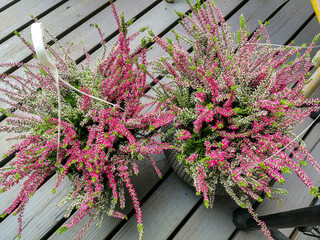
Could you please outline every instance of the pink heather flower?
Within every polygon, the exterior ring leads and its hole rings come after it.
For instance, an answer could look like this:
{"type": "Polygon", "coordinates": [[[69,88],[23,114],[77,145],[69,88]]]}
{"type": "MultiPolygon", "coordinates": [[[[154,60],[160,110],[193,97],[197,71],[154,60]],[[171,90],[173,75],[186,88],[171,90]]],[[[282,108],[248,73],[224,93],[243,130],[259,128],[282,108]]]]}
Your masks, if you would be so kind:
{"type": "Polygon", "coordinates": [[[197,159],[198,159],[199,156],[197,156],[199,155],[194,153],[192,154],[187,158],[186,159],[187,162],[191,163],[195,161],[197,159]]]}
{"type": "Polygon", "coordinates": [[[195,92],[194,96],[195,94],[195,96],[199,101],[200,102],[204,102],[206,100],[205,95],[205,93],[204,92],[198,93],[200,92],[195,92]]]}
{"type": "MultiPolygon", "coordinates": [[[[48,47],[63,79],[73,86],[89,95],[110,102],[105,103],[73,91],[63,84],[60,85],[62,106],[61,111],[61,135],[59,145],[57,141],[58,124],[57,91],[50,70],[44,66],[27,64],[0,64],[0,67],[25,67],[28,74],[24,77],[12,75],[0,75],[0,79],[9,86],[0,87],[0,92],[7,94],[8,100],[0,97],[0,101],[9,105],[8,109],[1,109],[2,113],[7,114],[7,126],[0,126],[0,131],[23,133],[28,132],[19,136],[22,142],[14,145],[8,154],[16,153],[16,157],[10,163],[10,168],[3,168],[0,175],[0,192],[7,191],[24,179],[17,197],[3,214],[9,214],[14,211],[18,213],[18,235],[21,231],[22,217],[24,209],[30,198],[38,189],[47,177],[54,175],[57,180],[53,194],[67,176],[73,185],[73,189],[60,204],[68,203],[70,211],[77,209],[77,214],[59,229],[60,233],[72,227],[89,214],[89,219],[75,239],[81,239],[96,218],[106,213],[113,217],[124,219],[125,215],[114,210],[118,203],[121,209],[125,207],[125,193],[127,189],[136,213],[140,237],[143,231],[142,214],[139,200],[131,180],[131,175],[139,173],[138,165],[134,161],[146,159],[161,178],[161,173],[151,155],[174,147],[155,140],[162,135],[161,127],[172,122],[176,117],[175,111],[158,106],[151,108],[156,103],[142,104],[142,100],[149,88],[146,76],[154,77],[147,71],[146,49],[142,46],[131,49],[131,42],[140,32],[128,36],[124,18],[118,16],[113,4],[111,4],[119,31],[117,46],[106,55],[94,70],[89,69],[90,56],[86,53],[86,65],[79,69],[75,61],[68,55],[62,57],[52,47],[48,47]],[[60,152],[57,157],[57,146],[60,152]]],[[[100,28],[101,45],[106,46],[100,28]]],[[[187,131],[182,137],[188,137],[187,131]]]]}
{"type": "MultiPolygon", "coordinates": [[[[259,191],[266,193],[267,197],[275,198],[268,183],[272,180],[282,183],[284,178],[281,174],[291,171],[297,175],[314,196],[320,196],[319,191],[301,167],[309,162],[320,174],[320,166],[303,146],[295,142],[291,143],[291,129],[318,107],[319,99],[305,99],[302,90],[307,82],[310,68],[310,54],[319,36],[317,36],[307,49],[302,52],[300,47],[288,48],[286,46],[273,48],[269,44],[271,40],[263,23],[252,35],[248,34],[244,17],[240,17],[240,29],[235,35],[230,32],[230,27],[225,21],[219,9],[211,1],[207,0],[205,8],[199,5],[191,6],[191,14],[182,17],[181,24],[187,34],[174,33],[178,43],[172,40],[166,41],[155,35],[154,40],[169,56],[154,63],[154,70],[173,81],[159,89],[160,106],[176,111],[176,117],[171,125],[180,127],[178,129],[172,128],[176,138],[177,148],[181,149],[180,157],[187,171],[192,175],[197,191],[203,195],[206,204],[212,206],[216,187],[220,184],[238,205],[247,209],[261,227],[266,236],[270,238],[270,233],[265,224],[258,219],[251,206],[250,199],[260,200],[259,191]],[[194,50],[190,53],[184,49],[182,42],[191,46],[194,50]],[[183,131],[188,131],[188,136],[183,135],[183,131]],[[286,151],[281,151],[283,146],[287,146],[286,151]]],[[[280,189],[278,193],[285,193],[280,189]]]]}
{"type": "Polygon", "coordinates": [[[180,140],[185,140],[191,138],[191,136],[190,132],[186,130],[183,130],[179,132],[178,135],[177,139],[180,140]]]}

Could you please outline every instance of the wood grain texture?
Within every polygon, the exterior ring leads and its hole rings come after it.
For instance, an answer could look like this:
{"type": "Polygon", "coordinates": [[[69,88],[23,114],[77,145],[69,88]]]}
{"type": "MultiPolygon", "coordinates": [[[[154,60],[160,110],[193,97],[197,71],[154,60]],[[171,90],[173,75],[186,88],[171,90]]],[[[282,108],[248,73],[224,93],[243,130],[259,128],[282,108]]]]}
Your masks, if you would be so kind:
{"type": "MultiPolygon", "coordinates": [[[[18,133],[12,133],[14,132],[8,133],[4,132],[0,132],[0,164],[1,164],[3,157],[3,155],[9,151],[13,145],[20,142],[22,140],[17,140],[7,141],[6,139],[10,137],[14,137],[18,135],[18,133]]],[[[0,124],[0,125],[5,124],[5,122],[1,123],[0,124]]]]}
{"type": "Polygon", "coordinates": [[[298,235],[293,239],[296,240],[313,240],[318,239],[312,236],[308,236],[303,234],[304,233],[299,232],[298,235]]]}
{"type": "Polygon", "coordinates": [[[251,0],[242,7],[229,19],[228,18],[228,22],[231,26],[231,31],[235,33],[237,31],[240,29],[240,23],[239,18],[242,13],[246,21],[246,24],[247,28],[250,32],[251,33],[256,30],[256,29],[259,25],[258,20],[263,21],[267,20],[268,17],[277,9],[284,3],[287,1],[285,0],[251,0]]]}
{"type": "MultiPolygon", "coordinates": [[[[61,34],[73,26],[100,7],[106,4],[106,0],[97,0],[92,3],[92,1],[86,0],[70,0],[45,16],[39,20],[53,35],[57,36],[61,34]]],[[[31,54],[31,51],[22,43],[18,37],[14,35],[14,36],[4,42],[0,46],[1,58],[1,62],[20,62],[31,54]],[[16,54],[11,54],[14,52],[16,54]]],[[[22,31],[21,34],[27,41],[32,42],[30,33],[32,28],[29,26],[22,31]]],[[[67,48],[70,44],[64,46],[67,48]]],[[[1,69],[1,72],[5,71],[1,69]]]]}
{"type": "Polygon", "coordinates": [[[13,31],[31,20],[30,14],[37,16],[42,13],[54,6],[63,0],[45,0],[47,1],[39,0],[35,0],[31,1],[27,0],[22,0],[14,5],[14,6],[7,9],[0,14],[0,23],[1,21],[0,30],[0,39],[2,39],[13,31]]]}
{"type": "Polygon", "coordinates": [[[230,235],[235,229],[235,227],[231,221],[232,217],[232,211],[238,207],[234,202],[229,196],[217,196],[215,200],[214,206],[212,209],[208,209],[202,204],[197,210],[189,219],[186,223],[174,238],[174,240],[185,240],[189,239],[191,240],[202,239],[219,240],[228,239],[230,235]]]}
{"type": "Polygon", "coordinates": [[[281,10],[272,17],[270,23],[267,27],[268,32],[269,32],[272,43],[279,44],[283,44],[287,42],[291,37],[305,22],[314,12],[311,3],[308,1],[294,0],[290,0],[281,10]]]}
{"type": "MultiPolygon", "coordinates": [[[[14,200],[15,200],[22,185],[25,180],[22,181],[6,192],[0,194],[0,215],[8,208],[9,208],[14,200]]],[[[9,164],[5,165],[8,166],[8,165],[9,164]]]]}
{"type": "MultiPolygon", "coordinates": [[[[200,198],[194,194],[194,189],[189,186],[181,180],[173,173],[169,177],[149,199],[142,207],[144,226],[144,233],[143,235],[144,239],[167,239],[168,237],[174,230],[185,216],[193,207],[200,198]]],[[[137,239],[139,238],[136,226],[137,226],[136,220],[133,216],[116,235],[113,239],[137,239]]]]}
{"type": "Polygon", "coordinates": [[[5,7],[9,4],[16,4],[14,3],[19,1],[15,0],[1,0],[0,3],[0,10],[4,7],[5,7]]]}
{"type": "MultiPolygon", "coordinates": [[[[22,235],[21,239],[40,239],[43,234],[45,234],[56,221],[57,216],[64,213],[68,207],[65,205],[58,208],[54,205],[63,199],[67,193],[71,190],[69,181],[64,181],[54,195],[50,192],[54,188],[56,181],[55,177],[53,177],[42,187],[38,190],[30,200],[26,207],[22,223],[22,235]],[[32,226],[32,232],[27,230],[32,226]]],[[[17,216],[10,215],[0,224],[1,238],[4,239],[15,239],[17,234],[17,216]]]]}

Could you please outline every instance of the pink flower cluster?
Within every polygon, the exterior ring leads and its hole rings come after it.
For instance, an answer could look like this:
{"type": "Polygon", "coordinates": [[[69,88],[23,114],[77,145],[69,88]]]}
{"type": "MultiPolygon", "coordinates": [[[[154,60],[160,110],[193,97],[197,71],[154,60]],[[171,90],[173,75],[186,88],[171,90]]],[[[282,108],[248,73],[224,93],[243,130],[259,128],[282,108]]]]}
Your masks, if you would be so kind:
{"type": "MultiPolygon", "coordinates": [[[[61,84],[61,100],[62,104],[61,121],[61,137],[58,145],[58,134],[57,93],[51,73],[46,67],[42,66],[25,65],[28,72],[28,77],[24,78],[13,75],[0,77],[9,83],[14,82],[20,87],[14,87],[12,91],[2,87],[0,91],[6,93],[9,99],[0,99],[24,114],[11,113],[9,108],[1,111],[7,115],[7,126],[1,126],[0,131],[28,132],[17,137],[24,141],[14,146],[7,154],[17,153],[16,158],[9,163],[9,167],[1,169],[0,182],[0,188],[1,192],[7,191],[23,179],[25,180],[17,197],[10,207],[3,214],[9,214],[13,211],[19,214],[18,220],[19,224],[18,235],[21,231],[21,219],[25,206],[30,198],[47,178],[55,174],[57,181],[53,193],[60,186],[67,176],[76,189],[68,194],[64,202],[71,202],[69,212],[77,207],[77,215],[58,230],[63,232],[79,222],[85,216],[90,215],[90,219],[75,239],[82,238],[92,222],[106,212],[111,216],[123,219],[125,215],[115,210],[116,203],[120,203],[120,209],[125,207],[124,189],[128,189],[135,210],[138,224],[138,230],[142,235],[142,214],[139,200],[131,181],[131,175],[139,172],[136,161],[144,159],[148,160],[161,178],[161,173],[150,155],[160,153],[164,149],[172,149],[170,144],[157,142],[155,138],[161,135],[160,128],[172,121],[175,117],[172,111],[165,111],[159,107],[149,112],[150,105],[141,103],[141,98],[145,96],[149,86],[146,81],[147,74],[146,49],[140,46],[131,52],[130,43],[139,33],[128,36],[124,18],[118,16],[113,4],[111,4],[119,30],[118,43],[98,66],[95,72],[91,71],[88,67],[80,71],[71,57],[67,55],[65,60],[54,50],[50,48],[52,55],[56,60],[60,75],[73,86],[88,94],[99,98],[113,104],[113,106],[78,93],[61,84]],[[60,151],[57,157],[57,147],[60,151]]],[[[101,36],[101,43],[106,46],[99,28],[101,36]]],[[[1,68],[8,65],[2,63],[1,68]]],[[[88,62],[91,57],[87,56],[88,62]]]]}
{"type": "Polygon", "coordinates": [[[186,130],[183,130],[179,132],[177,139],[180,140],[185,140],[191,138],[191,136],[190,132],[186,130]]]}
{"type": "Polygon", "coordinates": [[[305,164],[305,157],[319,173],[320,166],[303,146],[291,140],[291,127],[299,123],[313,111],[317,109],[318,99],[304,99],[303,88],[307,82],[311,65],[309,56],[318,36],[303,53],[299,47],[293,48],[281,47],[273,48],[269,45],[270,41],[265,25],[261,25],[249,39],[243,16],[240,17],[240,29],[235,40],[218,8],[209,1],[205,1],[206,8],[199,5],[191,6],[192,12],[188,17],[180,13],[182,24],[187,35],[175,32],[177,43],[171,40],[165,41],[157,36],[153,39],[168,53],[169,57],[163,58],[153,65],[155,70],[174,81],[161,86],[162,92],[160,106],[177,110],[174,125],[179,126],[175,136],[181,148],[180,159],[184,162],[187,172],[193,176],[197,192],[202,192],[206,206],[213,205],[215,190],[219,186],[224,188],[237,204],[248,209],[261,226],[266,236],[271,239],[269,231],[263,223],[258,220],[252,209],[250,198],[261,202],[259,191],[263,191],[267,197],[272,197],[273,189],[268,183],[273,179],[283,184],[284,179],[281,173],[292,170],[314,194],[318,195],[317,188],[300,167],[305,164]],[[182,46],[182,41],[192,44],[193,52],[186,51],[182,46]],[[283,146],[288,146],[289,153],[281,151],[283,146]]]}

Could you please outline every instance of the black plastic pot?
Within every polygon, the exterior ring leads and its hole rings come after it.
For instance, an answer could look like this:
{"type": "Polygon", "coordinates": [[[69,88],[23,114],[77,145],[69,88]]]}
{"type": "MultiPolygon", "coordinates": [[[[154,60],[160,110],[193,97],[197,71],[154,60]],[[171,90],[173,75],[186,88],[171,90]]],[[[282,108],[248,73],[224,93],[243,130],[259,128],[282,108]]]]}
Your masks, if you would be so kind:
{"type": "MultiPolygon", "coordinates": [[[[180,153],[176,150],[173,149],[169,150],[164,150],[164,153],[169,164],[174,171],[178,176],[180,178],[189,185],[193,187],[194,187],[193,183],[194,183],[193,179],[185,170],[185,168],[183,164],[178,161],[177,156],[180,153]]],[[[215,196],[216,195],[227,195],[226,191],[225,190],[222,185],[219,184],[216,190],[215,196]]],[[[168,143],[174,145],[174,137],[172,133],[171,135],[167,136],[165,140],[168,143]]],[[[165,133],[173,126],[169,125],[162,128],[162,131],[165,133]]]]}

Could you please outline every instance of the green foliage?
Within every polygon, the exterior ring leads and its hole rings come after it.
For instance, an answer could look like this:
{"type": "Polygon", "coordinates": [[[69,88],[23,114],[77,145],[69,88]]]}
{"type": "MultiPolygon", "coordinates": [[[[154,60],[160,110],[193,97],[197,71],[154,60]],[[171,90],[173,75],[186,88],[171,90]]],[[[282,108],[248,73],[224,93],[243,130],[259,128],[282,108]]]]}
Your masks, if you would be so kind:
{"type": "Polygon", "coordinates": [[[317,43],[319,38],[320,34],[318,34],[313,38],[312,42],[317,43]]]}
{"type": "Polygon", "coordinates": [[[182,19],[184,18],[184,13],[179,12],[175,10],[175,12],[181,20],[182,19]]]}
{"type": "Polygon", "coordinates": [[[69,229],[68,228],[67,226],[63,226],[61,227],[57,230],[58,234],[61,234],[69,229]]]}
{"type": "Polygon", "coordinates": [[[246,29],[246,24],[245,19],[242,13],[240,16],[240,24],[241,28],[246,29]]]}

